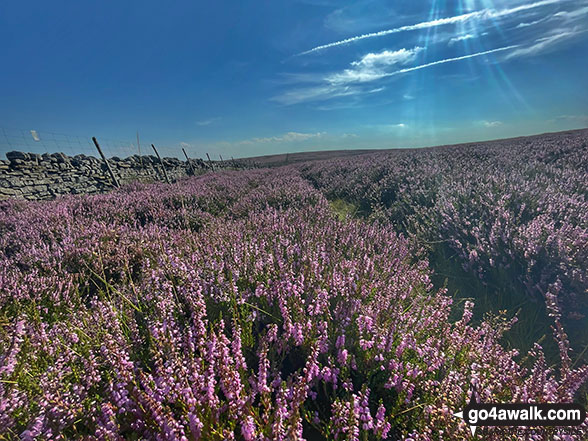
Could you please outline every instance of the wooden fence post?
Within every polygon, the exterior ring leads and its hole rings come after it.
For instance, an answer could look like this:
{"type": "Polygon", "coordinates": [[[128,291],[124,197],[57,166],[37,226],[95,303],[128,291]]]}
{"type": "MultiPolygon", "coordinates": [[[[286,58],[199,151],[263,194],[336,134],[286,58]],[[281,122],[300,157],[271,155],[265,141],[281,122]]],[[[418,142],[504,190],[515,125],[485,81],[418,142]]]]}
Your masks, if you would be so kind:
{"type": "Polygon", "coordinates": [[[161,166],[163,170],[164,175],[167,183],[170,184],[170,180],[167,174],[167,172],[165,168],[165,166],[157,150],[154,145],[155,144],[151,144],[153,149],[156,154],[156,155],[159,160],[161,166]]]}
{"type": "Polygon", "coordinates": [[[188,166],[190,171],[193,176],[195,175],[195,171],[187,154],[184,148],[182,148],[182,150],[186,159],[188,166]]]}
{"type": "Polygon", "coordinates": [[[118,180],[100,147],[96,137],[92,137],[92,139],[100,155],[106,166],[112,180],[115,186],[115,187],[120,188],[120,185],[118,180]]]}
{"type": "Polygon", "coordinates": [[[141,163],[141,167],[143,167],[143,159],[141,154],[141,150],[139,137],[139,133],[137,130],[137,135],[138,151],[140,162],[141,163]]]}
{"type": "Polygon", "coordinates": [[[212,162],[208,153],[206,153],[206,155],[208,159],[210,166],[212,170],[213,172],[214,170],[214,166],[212,162]]]}

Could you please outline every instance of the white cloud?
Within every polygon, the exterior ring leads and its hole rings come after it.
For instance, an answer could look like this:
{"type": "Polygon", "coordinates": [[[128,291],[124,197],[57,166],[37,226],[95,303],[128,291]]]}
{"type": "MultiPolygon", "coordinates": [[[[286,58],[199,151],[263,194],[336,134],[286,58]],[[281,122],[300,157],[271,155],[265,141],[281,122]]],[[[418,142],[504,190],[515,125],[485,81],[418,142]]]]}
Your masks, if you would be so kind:
{"type": "Polygon", "coordinates": [[[586,120],[588,119],[588,115],[561,115],[557,118],[560,119],[579,120],[586,120]]]}
{"type": "Polygon", "coordinates": [[[308,133],[292,132],[288,132],[280,136],[267,137],[255,138],[238,142],[238,144],[245,145],[258,144],[273,143],[296,142],[301,142],[306,141],[311,139],[320,138],[326,135],[326,132],[308,133]]]}
{"type": "Polygon", "coordinates": [[[520,47],[507,55],[505,59],[517,58],[527,56],[532,56],[550,49],[557,44],[563,41],[570,39],[575,36],[585,32],[587,30],[575,28],[571,30],[561,29],[557,29],[550,35],[536,39],[533,44],[524,47],[520,47]]]}
{"type": "Polygon", "coordinates": [[[572,20],[582,16],[588,14],[588,6],[584,6],[575,10],[569,11],[561,11],[554,14],[553,17],[560,18],[566,20],[572,20]]]}
{"type": "Polygon", "coordinates": [[[410,126],[408,124],[400,122],[400,123],[383,124],[367,125],[365,127],[379,132],[388,133],[392,133],[396,135],[400,135],[405,136],[409,135],[412,131],[408,129],[410,126]]]}
{"type": "Polygon", "coordinates": [[[423,47],[416,47],[412,49],[407,49],[403,48],[396,51],[391,51],[385,50],[378,53],[369,53],[363,56],[359,61],[355,61],[351,63],[352,68],[346,69],[342,72],[330,75],[325,80],[332,85],[344,84],[358,82],[360,83],[373,81],[381,78],[387,76],[386,68],[398,65],[404,65],[414,61],[418,53],[422,51],[423,47]]]}
{"type": "Polygon", "coordinates": [[[375,38],[401,32],[432,28],[440,26],[467,22],[473,20],[487,20],[505,17],[511,15],[521,12],[553,4],[559,3],[563,0],[543,0],[532,3],[525,4],[515,7],[498,10],[489,8],[450,17],[442,18],[410,25],[403,26],[391,29],[356,36],[330,43],[318,46],[306,51],[300,53],[297,55],[304,55],[334,47],[347,44],[366,39],[375,38]]]}
{"type": "Polygon", "coordinates": [[[323,86],[309,87],[302,87],[291,90],[270,99],[282,105],[292,105],[307,102],[322,100],[355,95],[363,92],[361,89],[348,86],[342,87],[328,85],[323,86]]]}
{"type": "Polygon", "coordinates": [[[395,6],[393,2],[381,2],[370,0],[358,0],[351,2],[339,1],[336,9],[327,15],[324,20],[324,27],[337,33],[362,32],[367,29],[372,29],[383,26],[389,25],[391,21],[398,18],[398,14],[395,6]]]}
{"type": "Polygon", "coordinates": [[[544,19],[537,20],[530,22],[523,22],[519,23],[516,27],[517,29],[524,28],[536,25],[541,23],[545,21],[546,19],[547,18],[542,18],[544,19]]]}
{"type": "Polygon", "coordinates": [[[383,66],[387,66],[401,64],[406,64],[413,61],[418,53],[424,49],[421,47],[416,47],[412,49],[407,49],[403,48],[399,50],[395,51],[384,50],[384,51],[377,53],[369,53],[365,55],[360,60],[350,63],[354,66],[361,68],[377,68],[383,66]]]}
{"type": "Polygon", "coordinates": [[[406,93],[404,94],[403,95],[403,99],[408,101],[416,99],[415,98],[415,96],[411,94],[407,93],[406,93]]]}
{"type": "Polygon", "coordinates": [[[218,117],[213,117],[215,118],[211,118],[203,120],[198,121],[195,123],[199,126],[207,126],[213,124],[217,122],[222,118],[218,117]]]}
{"type": "Polygon", "coordinates": [[[561,115],[552,120],[548,121],[550,122],[561,121],[566,121],[576,123],[580,123],[586,125],[588,125],[588,114],[578,114],[574,115],[561,115]]]}
{"type": "Polygon", "coordinates": [[[382,78],[386,76],[385,72],[381,70],[363,69],[347,69],[342,72],[331,75],[327,77],[327,81],[333,85],[353,83],[357,82],[362,83],[374,81],[382,78]]]}
{"type": "MultiPolygon", "coordinates": [[[[362,63],[363,60],[391,60],[395,57],[385,57],[381,58],[364,56],[359,61],[352,63],[353,68],[328,75],[322,80],[327,83],[323,85],[294,89],[271,99],[283,105],[290,105],[313,101],[327,100],[333,98],[379,92],[381,88],[371,88],[361,87],[361,83],[366,83],[387,77],[398,75],[439,65],[482,56],[514,49],[519,46],[514,45],[447,59],[440,60],[420,65],[393,70],[384,69],[390,65],[382,65],[377,68],[365,67],[374,65],[371,61],[362,63]]],[[[413,99],[414,97],[405,94],[403,99],[413,99]]],[[[421,48],[411,49],[416,54],[421,48]]],[[[406,61],[411,57],[397,58],[406,61]]]]}
{"type": "Polygon", "coordinates": [[[180,146],[183,148],[191,148],[192,146],[191,144],[184,142],[180,142],[180,146]]]}
{"type": "Polygon", "coordinates": [[[503,125],[503,122],[499,121],[482,121],[482,123],[485,127],[490,128],[498,127],[503,125]]]}
{"type": "Polygon", "coordinates": [[[471,34],[467,34],[463,35],[459,35],[450,39],[448,44],[451,46],[458,42],[467,40],[475,38],[475,35],[471,34]]]}
{"type": "Polygon", "coordinates": [[[514,28],[518,29],[525,28],[546,22],[549,22],[557,20],[567,23],[576,21],[586,15],[588,15],[588,6],[584,6],[568,11],[561,11],[557,12],[550,16],[548,16],[529,22],[521,22],[514,28]]]}

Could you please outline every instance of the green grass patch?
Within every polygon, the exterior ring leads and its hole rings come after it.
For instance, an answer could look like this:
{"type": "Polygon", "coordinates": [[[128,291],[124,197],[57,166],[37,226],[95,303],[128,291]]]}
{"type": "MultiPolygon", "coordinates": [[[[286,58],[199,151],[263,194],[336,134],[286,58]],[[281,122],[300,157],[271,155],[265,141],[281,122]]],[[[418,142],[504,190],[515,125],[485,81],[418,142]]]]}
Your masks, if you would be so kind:
{"type": "Polygon", "coordinates": [[[358,210],[357,206],[342,199],[336,199],[329,202],[330,207],[340,220],[344,220],[348,217],[356,217],[358,210]]]}

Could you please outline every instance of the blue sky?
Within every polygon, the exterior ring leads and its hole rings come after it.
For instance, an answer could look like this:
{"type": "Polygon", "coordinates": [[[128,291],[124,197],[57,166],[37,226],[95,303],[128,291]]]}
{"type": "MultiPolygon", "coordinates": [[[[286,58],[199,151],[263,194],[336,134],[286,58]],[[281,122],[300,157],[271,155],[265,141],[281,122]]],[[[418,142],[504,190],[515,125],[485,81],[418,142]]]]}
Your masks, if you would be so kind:
{"type": "MultiPolygon", "coordinates": [[[[0,128],[45,131],[132,141],[138,129],[143,140],[157,143],[170,155],[182,145],[195,157],[207,152],[237,157],[282,152],[345,148],[388,148],[433,145],[588,127],[588,0],[461,0],[367,1],[363,0],[199,1],[25,1],[0,3],[0,128]]],[[[0,137],[0,149],[7,150],[0,137]]]]}

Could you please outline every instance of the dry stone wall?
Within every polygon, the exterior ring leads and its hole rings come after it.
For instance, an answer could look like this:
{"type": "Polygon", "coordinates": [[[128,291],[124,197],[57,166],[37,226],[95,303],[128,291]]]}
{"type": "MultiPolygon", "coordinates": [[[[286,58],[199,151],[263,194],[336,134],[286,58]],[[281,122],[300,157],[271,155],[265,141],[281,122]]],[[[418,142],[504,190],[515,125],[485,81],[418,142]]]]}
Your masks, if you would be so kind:
{"type": "MultiPolygon", "coordinates": [[[[7,160],[0,160],[0,200],[12,197],[31,200],[51,199],[66,194],[90,194],[108,191],[114,188],[114,184],[103,161],[92,156],[80,155],[69,157],[62,153],[44,154],[43,155],[13,151],[6,153],[7,160]]],[[[124,159],[116,157],[108,159],[110,165],[121,184],[137,181],[151,182],[165,180],[160,162],[155,156],[132,156],[124,159]]],[[[209,168],[209,164],[199,160],[182,161],[176,158],[162,158],[163,162],[170,180],[176,180],[204,172],[209,168]]],[[[215,163],[215,169],[230,165],[215,163]]]]}

